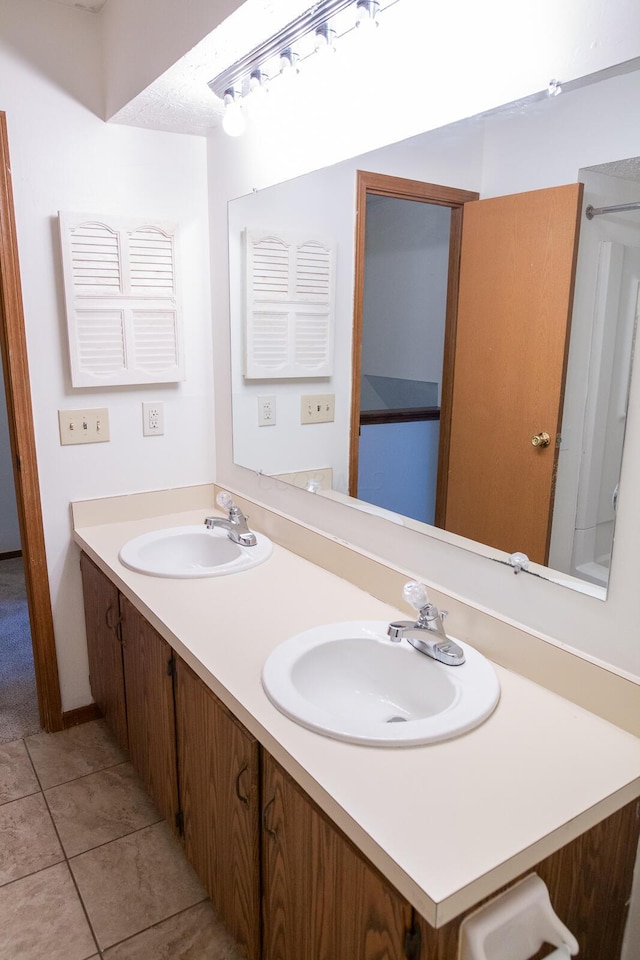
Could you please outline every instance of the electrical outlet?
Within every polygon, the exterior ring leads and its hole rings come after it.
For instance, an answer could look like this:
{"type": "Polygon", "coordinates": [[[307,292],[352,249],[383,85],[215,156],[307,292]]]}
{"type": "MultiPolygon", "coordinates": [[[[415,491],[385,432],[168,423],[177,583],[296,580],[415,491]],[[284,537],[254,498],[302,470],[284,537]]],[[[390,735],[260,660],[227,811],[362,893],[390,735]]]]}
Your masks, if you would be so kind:
{"type": "Polygon", "coordinates": [[[268,426],[276,424],[276,397],[272,395],[268,396],[258,396],[258,426],[268,426]]]}
{"type": "Polygon", "coordinates": [[[303,395],[301,398],[301,415],[300,420],[301,424],[306,424],[328,422],[332,422],[335,418],[334,414],[335,398],[334,394],[327,395],[303,395]]]}
{"type": "Polygon", "coordinates": [[[143,422],[143,436],[159,436],[164,435],[164,411],[163,402],[142,402],[143,422]]]}
{"type": "Polygon", "coordinates": [[[109,415],[107,408],[94,408],[92,409],[71,409],[58,411],[60,441],[61,445],[84,444],[91,443],[106,442],[110,440],[109,415]]]}

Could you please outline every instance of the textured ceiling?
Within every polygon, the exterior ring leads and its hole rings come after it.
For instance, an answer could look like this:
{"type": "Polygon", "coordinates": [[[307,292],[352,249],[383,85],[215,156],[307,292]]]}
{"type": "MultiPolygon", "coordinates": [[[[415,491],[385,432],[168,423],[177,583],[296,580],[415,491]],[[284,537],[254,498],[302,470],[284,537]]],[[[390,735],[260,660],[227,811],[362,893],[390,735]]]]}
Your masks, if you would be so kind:
{"type": "Polygon", "coordinates": [[[174,65],[109,120],[117,123],[166,131],[205,135],[221,123],[223,103],[208,89],[207,82],[239,59],[255,46],[281,29],[312,5],[309,0],[247,0],[237,10],[174,65]]]}
{"type": "Polygon", "coordinates": [[[597,165],[587,168],[592,171],[623,179],[640,183],[640,157],[636,157],[623,160],[597,165]]]}

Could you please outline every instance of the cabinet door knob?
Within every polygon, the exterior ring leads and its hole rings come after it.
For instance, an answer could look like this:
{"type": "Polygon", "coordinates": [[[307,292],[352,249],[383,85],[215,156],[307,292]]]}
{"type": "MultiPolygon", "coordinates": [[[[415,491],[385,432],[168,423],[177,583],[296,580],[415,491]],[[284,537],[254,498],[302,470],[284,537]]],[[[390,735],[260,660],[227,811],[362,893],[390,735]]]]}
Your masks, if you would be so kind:
{"type": "Polygon", "coordinates": [[[535,447],[548,447],[550,443],[550,435],[546,432],[543,431],[531,437],[531,444],[535,447]]]}
{"type": "Polygon", "coordinates": [[[272,804],[275,802],[275,794],[265,805],[263,809],[263,827],[266,833],[273,839],[277,839],[277,831],[269,826],[267,820],[268,822],[267,812],[272,804]]]}
{"type": "Polygon", "coordinates": [[[249,805],[249,797],[241,792],[241,787],[240,782],[243,775],[248,769],[248,763],[245,762],[240,770],[237,775],[235,783],[235,790],[237,799],[245,805],[249,805]]]}

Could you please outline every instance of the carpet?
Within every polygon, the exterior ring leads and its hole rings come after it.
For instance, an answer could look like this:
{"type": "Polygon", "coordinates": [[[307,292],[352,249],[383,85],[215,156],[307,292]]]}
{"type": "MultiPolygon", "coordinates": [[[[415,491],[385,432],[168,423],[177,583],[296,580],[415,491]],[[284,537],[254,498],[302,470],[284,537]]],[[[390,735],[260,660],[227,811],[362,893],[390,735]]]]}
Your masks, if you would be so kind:
{"type": "Polygon", "coordinates": [[[22,557],[0,561],[0,743],[9,742],[39,732],[41,728],[39,718],[31,638],[22,557]]]}

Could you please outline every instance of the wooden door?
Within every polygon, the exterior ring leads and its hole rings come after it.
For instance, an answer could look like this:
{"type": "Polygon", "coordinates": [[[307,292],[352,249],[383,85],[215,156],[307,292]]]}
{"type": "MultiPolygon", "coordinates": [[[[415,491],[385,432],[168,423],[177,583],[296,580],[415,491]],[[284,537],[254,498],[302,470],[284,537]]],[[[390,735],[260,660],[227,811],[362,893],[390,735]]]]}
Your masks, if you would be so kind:
{"type": "Polygon", "coordinates": [[[83,552],[80,559],[83,590],[91,690],[94,700],[123,750],[128,750],[128,738],[122,650],[119,627],[119,597],[117,588],[83,552]]]}
{"type": "Polygon", "coordinates": [[[547,563],[556,471],[571,313],[582,184],[571,185],[467,203],[464,210],[445,521],[445,529],[508,552],[523,551],[532,561],[547,563]],[[532,446],[532,437],[545,431],[550,437],[549,446],[532,446]]]}
{"type": "Polygon", "coordinates": [[[125,597],[120,596],[121,632],[123,644],[129,739],[129,750],[132,762],[144,785],[161,814],[178,835],[178,799],[174,701],[173,692],[173,651],[163,638],[154,630],[125,597]]]}
{"type": "Polygon", "coordinates": [[[189,667],[178,658],[176,664],[176,702],[181,805],[184,819],[184,839],[186,855],[194,867],[228,930],[245,950],[249,960],[260,960],[259,748],[257,743],[189,667]]]}
{"type": "Polygon", "coordinates": [[[412,920],[412,909],[337,830],[267,753],[263,752],[263,958],[267,960],[405,960],[404,941],[412,920]]]}

